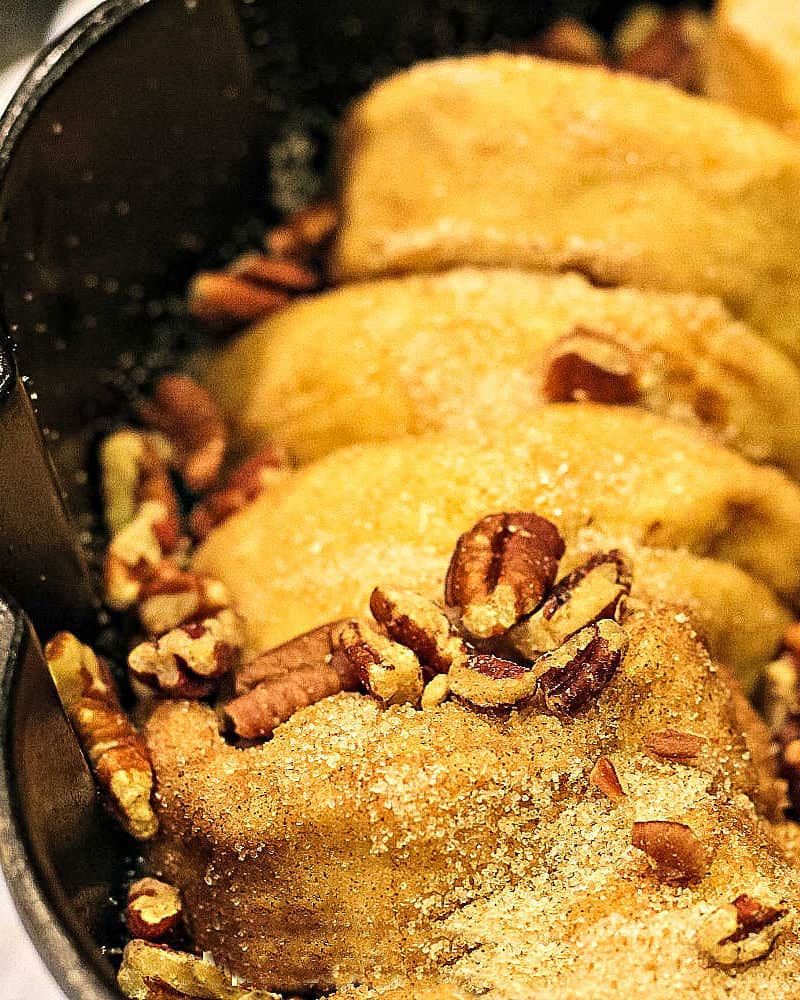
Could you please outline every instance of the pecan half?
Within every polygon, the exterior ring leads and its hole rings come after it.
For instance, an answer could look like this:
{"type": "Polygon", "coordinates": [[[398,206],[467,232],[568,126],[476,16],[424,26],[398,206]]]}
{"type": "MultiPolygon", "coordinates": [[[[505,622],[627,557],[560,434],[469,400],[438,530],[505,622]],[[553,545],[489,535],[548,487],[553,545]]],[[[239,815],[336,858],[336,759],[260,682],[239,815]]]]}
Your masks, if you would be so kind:
{"type": "Polygon", "coordinates": [[[117,979],[121,992],[132,1000],[154,1000],[169,996],[179,998],[204,998],[208,1000],[280,1000],[277,994],[235,985],[229,975],[215,965],[196,955],[177,951],[142,940],[133,940],[126,945],[117,979]]]}
{"type": "Polygon", "coordinates": [[[481,708],[508,708],[531,699],[536,690],[537,676],[532,670],[518,663],[500,658],[490,654],[476,654],[454,664],[448,676],[450,689],[453,695],[481,708]]]}
{"type": "Polygon", "coordinates": [[[283,482],[292,474],[284,451],[269,445],[248,459],[230,475],[223,488],[207,496],[192,512],[189,522],[191,531],[195,538],[202,540],[215,528],[266,491],[283,482]]]}
{"type": "Polygon", "coordinates": [[[183,570],[173,563],[164,560],[143,584],[139,595],[138,612],[141,623],[150,635],[160,635],[187,622],[210,616],[230,605],[230,598],[226,587],[221,582],[203,574],[183,570]]]}
{"type": "Polygon", "coordinates": [[[647,751],[656,756],[680,763],[692,763],[696,761],[706,741],[702,737],[692,734],[669,729],[649,733],[644,742],[647,751]]]}
{"type": "Polygon", "coordinates": [[[613,801],[618,801],[625,797],[625,793],[613,764],[607,757],[600,757],[593,767],[589,775],[589,782],[607,797],[613,801]]]}
{"type": "Polygon", "coordinates": [[[370,600],[370,608],[376,620],[386,631],[391,639],[410,649],[417,655],[427,676],[448,672],[455,662],[466,660],[467,649],[463,641],[454,631],[449,619],[435,603],[409,590],[393,590],[377,587],[373,590],[370,600]]]}
{"type": "Polygon", "coordinates": [[[533,670],[538,678],[538,689],[547,708],[556,714],[568,717],[576,715],[583,709],[597,701],[605,688],[609,684],[623,660],[628,648],[628,639],[625,630],[610,619],[604,619],[581,630],[557,649],[540,657],[533,665],[533,670]]]}
{"type": "Polygon", "coordinates": [[[706,918],[698,935],[698,941],[701,947],[715,963],[725,966],[742,964],[761,958],[769,952],[778,936],[792,926],[793,918],[785,902],[781,901],[775,905],[763,903],[745,894],[741,894],[730,903],[717,909],[706,918]]]}
{"type": "Polygon", "coordinates": [[[534,614],[524,619],[509,631],[507,639],[513,648],[525,658],[533,660],[544,652],[555,649],[582,627],[604,618],[618,618],[624,607],[624,600],[630,592],[632,580],[631,566],[625,555],[616,549],[593,555],[557,583],[534,614]]]}
{"type": "Polygon", "coordinates": [[[419,660],[413,651],[388,638],[365,623],[351,621],[343,627],[340,641],[342,651],[358,672],[361,681],[367,691],[387,706],[406,703],[419,704],[423,689],[422,667],[419,660]]]}
{"type": "Polygon", "coordinates": [[[664,881],[677,883],[699,881],[707,871],[708,859],[702,844],[688,825],[672,821],[646,821],[634,823],[632,831],[632,845],[645,853],[651,866],[664,881]]]}
{"type": "Polygon", "coordinates": [[[71,633],[61,632],[45,646],[45,657],[63,707],[72,724],[112,812],[128,832],[139,841],[152,838],[158,830],[158,822],[151,803],[154,784],[154,776],[145,743],[122,710],[108,666],[71,633]]]}
{"type": "Polygon", "coordinates": [[[154,878],[146,877],[136,881],[131,885],[128,895],[128,902],[125,912],[125,918],[129,933],[134,937],[151,941],[163,940],[173,932],[181,921],[182,913],[182,905],[179,891],[174,886],[154,878]]]}
{"type": "Polygon", "coordinates": [[[280,258],[291,258],[307,262],[316,260],[323,254],[336,229],[338,222],[338,213],[334,203],[323,199],[289,216],[284,223],[274,228],[267,236],[266,247],[271,254],[280,258]]]}
{"type": "Polygon", "coordinates": [[[551,346],[545,359],[542,393],[548,402],[590,401],[609,404],[624,405],[637,403],[640,397],[638,366],[633,351],[606,335],[583,327],[576,327],[571,333],[562,337],[551,346]]]}
{"type": "Polygon", "coordinates": [[[232,610],[226,608],[211,617],[175,628],[157,640],[141,643],[132,650],[128,658],[129,669],[136,679],[170,697],[191,698],[204,697],[216,688],[220,678],[236,667],[241,653],[244,641],[242,622],[232,610]]]}
{"type": "Polygon", "coordinates": [[[560,560],[564,552],[564,543],[555,525],[544,518],[529,512],[498,513],[485,517],[459,538],[447,572],[445,584],[445,599],[448,605],[460,610],[462,627],[469,635],[482,639],[501,635],[537,606],[554,582],[560,560]]]}
{"type": "MultiPolygon", "coordinates": [[[[339,647],[339,637],[345,621],[338,621],[322,625],[259,655],[242,666],[237,672],[235,680],[235,690],[237,694],[243,694],[262,683],[284,675],[299,667],[336,661],[336,669],[342,672],[343,668],[339,661],[344,660],[339,647]]],[[[357,675],[351,671],[352,677],[357,675]]]]}
{"type": "Polygon", "coordinates": [[[145,424],[163,433],[173,446],[175,463],[188,487],[196,491],[208,489],[218,477],[227,445],[227,432],[219,408],[207,391],[188,375],[168,375],[161,378],[155,387],[152,399],[141,403],[138,414],[145,424]]]}

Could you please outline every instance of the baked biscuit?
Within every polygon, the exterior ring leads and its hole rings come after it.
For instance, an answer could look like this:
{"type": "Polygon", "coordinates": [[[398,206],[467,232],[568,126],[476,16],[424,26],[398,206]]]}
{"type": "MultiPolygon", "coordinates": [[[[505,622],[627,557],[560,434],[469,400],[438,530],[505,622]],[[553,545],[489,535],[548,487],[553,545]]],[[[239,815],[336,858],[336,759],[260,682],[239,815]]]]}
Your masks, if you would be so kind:
{"type": "Polygon", "coordinates": [[[783,788],[759,763],[765,737],[751,716],[741,714],[742,697],[713,665],[676,608],[634,607],[623,621],[629,640],[628,655],[593,707],[569,719],[542,713],[536,706],[490,715],[452,701],[422,712],[403,705],[384,710],[366,695],[331,697],[297,713],[264,745],[237,750],[222,741],[212,709],[194,703],[164,703],[157,708],[145,730],[157,777],[163,838],[153,858],[156,869],[181,888],[196,945],[256,986],[290,992],[360,983],[367,986],[411,976],[439,977],[468,996],[581,996],[582,978],[595,996],[612,996],[624,981],[627,997],[750,997],[756,984],[786,999],[800,959],[800,945],[790,926],[800,901],[800,876],[786,863],[759,816],[776,816],[783,788]],[[711,912],[743,894],[786,912],[771,952],[754,965],[736,967],[736,981],[702,948],[704,929],[711,912]],[[653,869],[645,853],[632,847],[637,822],[684,824],[695,856],[689,869],[679,851],[676,870],[653,869]],[[695,748],[690,760],[652,749],[666,730],[691,734],[695,748]],[[592,772],[601,757],[609,761],[625,794],[610,799],[592,772]]]}
{"type": "Polygon", "coordinates": [[[800,318],[800,148],[768,126],[721,105],[683,94],[670,86],[598,68],[554,63],[529,57],[495,54],[421,64],[380,84],[354,105],[342,125],[338,161],[342,221],[331,259],[331,273],[337,281],[408,271],[431,271],[462,264],[515,266],[546,271],[579,270],[596,283],[712,294],[795,357],[800,356],[796,332],[800,318]]]}
{"type": "Polygon", "coordinates": [[[631,398],[646,408],[688,422],[707,424],[721,438],[754,459],[780,464],[800,476],[800,446],[795,415],[800,411],[800,375],[792,362],[731,317],[717,299],[628,289],[599,289],[576,274],[556,276],[513,270],[461,268],[450,272],[352,284],[277,312],[245,334],[213,361],[207,380],[241,439],[252,447],[271,439],[303,463],[354,442],[450,429],[478,430],[488,422],[522,416],[554,390],[544,379],[559,351],[570,352],[575,330],[598,335],[600,349],[633,369],[631,398]]]}
{"type": "Polygon", "coordinates": [[[796,139],[800,139],[800,11],[795,0],[771,0],[767,6],[762,0],[717,0],[707,54],[706,91],[711,96],[771,122],[796,139]]]}
{"type": "MultiPolygon", "coordinates": [[[[791,600],[797,600],[800,568],[800,489],[775,470],[754,466],[698,433],[637,410],[581,404],[541,407],[529,419],[474,435],[442,434],[346,448],[292,475],[215,530],[195,556],[194,566],[225,582],[249,625],[251,647],[262,650],[362,607],[373,584],[404,585],[438,596],[455,537],[488,512],[532,509],[556,522],[569,547],[587,526],[628,546],[686,550],[709,559],[733,563],[791,600]]],[[[686,594],[694,592],[693,603],[722,610],[725,623],[707,623],[710,636],[731,629],[725,657],[738,666],[739,629],[748,632],[750,644],[762,608],[771,607],[768,620],[777,625],[786,622],[765,589],[729,566],[721,572],[741,608],[752,594],[755,603],[741,626],[719,598],[712,561],[700,566],[681,553],[676,564],[663,557],[662,595],[684,602],[686,594]],[[678,563],[691,567],[684,578],[678,563]]],[[[774,650],[779,635],[774,633],[766,642],[774,650]]],[[[638,574],[640,586],[648,587],[646,573],[638,574]]]]}

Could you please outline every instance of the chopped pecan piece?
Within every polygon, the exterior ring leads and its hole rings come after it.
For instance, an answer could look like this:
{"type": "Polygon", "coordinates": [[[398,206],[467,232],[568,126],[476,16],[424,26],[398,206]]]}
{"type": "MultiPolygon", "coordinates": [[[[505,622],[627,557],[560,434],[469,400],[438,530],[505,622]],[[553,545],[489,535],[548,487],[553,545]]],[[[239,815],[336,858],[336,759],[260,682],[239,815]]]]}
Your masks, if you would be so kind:
{"type": "Polygon", "coordinates": [[[692,734],[668,729],[649,733],[645,740],[645,746],[649,752],[656,756],[680,763],[692,763],[696,761],[706,741],[702,737],[692,734]]]}
{"type": "Polygon", "coordinates": [[[557,649],[540,657],[533,665],[533,670],[538,678],[538,687],[546,707],[556,714],[569,717],[575,715],[598,699],[615,674],[623,660],[628,648],[628,639],[625,630],[610,619],[604,619],[581,630],[557,649]]]}
{"type": "Polygon", "coordinates": [[[175,463],[188,487],[196,492],[212,486],[220,471],[227,445],[227,432],[219,408],[207,391],[188,375],[166,375],[157,382],[152,399],[141,404],[139,408],[139,417],[149,426],[163,433],[173,446],[175,463]]]}
{"type": "Polygon", "coordinates": [[[592,65],[601,65],[604,61],[604,46],[602,38],[581,21],[571,17],[563,17],[552,24],[530,44],[524,46],[523,50],[531,54],[561,61],[592,65]]]}
{"type": "Polygon", "coordinates": [[[640,397],[638,367],[632,351],[609,336],[581,327],[576,327],[573,332],[562,337],[552,345],[546,356],[542,389],[545,399],[550,402],[590,401],[609,404],[624,405],[637,403],[640,397]]]}
{"type": "Polygon", "coordinates": [[[165,504],[173,517],[175,532],[173,547],[177,540],[178,507],[168,470],[172,455],[172,447],[162,435],[125,428],[110,435],[103,440],[99,449],[99,460],[105,520],[110,534],[115,535],[133,521],[142,503],[146,501],[157,501],[165,504]]]}
{"type": "Polygon", "coordinates": [[[125,915],[126,925],[131,936],[149,941],[159,941],[169,936],[180,923],[182,915],[182,905],[179,891],[174,886],[154,878],[146,877],[135,881],[130,887],[125,915]]]}
{"type": "Polygon", "coordinates": [[[449,675],[445,673],[441,673],[435,675],[425,686],[421,699],[421,706],[423,710],[434,708],[443,703],[449,696],[451,691],[449,675]]]}
{"type": "Polygon", "coordinates": [[[230,605],[228,590],[221,582],[203,574],[182,570],[173,563],[164,560],[142,586],[139,597],[138,610],[140,621],[150,635],[160,635],[187,622],[210,616],[230,605]]]}
{"type": "Polygon", "coordinates": [[[606,796],[613,801],[618,801],[626,796],[613,763],[606,757],[600,757],[593,767],[589,775],[589,782],[606,796]]]}
{"type": "Polygon", "coordinates": [[[339,648],[339,637],[345,621],[336,621],[318,627],[255,657],[238,670],[235,680],[236,694],[243,694],[264,682],[281,677],[300,667],[325,663],[332,663],[341,676],[343,684],[356,687],[358,683],[357,673],[339,648]]]}
{"type": "Polygon", "coordinates": [[[624,606],[624,600],[630,592],[632,579],[630,563],[620,550],[596,553],[559,581],[533,615],[524,619],[509,631],[507,638],[512,647],[525,658],[533,660],[543,653],[557,648],[571,635],[583,627],[603,618],[618,618],[624,606]]]}
{"type": "Polygon", "coordinates": [[[470,635],[482,639],[494,637],[502,634],[536,608],[555,580],[559,562],[564,552],[564,543],[555,525],[536,514],[525,512],[493,514],[485,517],[459,538],[447,572],[445,584],[445,601],[460,611],[462,628],[470,635]]]}
{"type": "Polygon", "coordinates": [[[534,695],[537,684],[536,674],[530,669],[520,664],[488,654],[471,655],[466,661],[455,663],[448,675],[450,690],[453,695],[481,708],[507,708],[527,701],[534,695]]]}
{"type": "Polygon", "coordinates": [[[61,632],[45,646],[45,657],[63,707],[73,726],[111,809],[125,829],[136,839],[147,840],[154,836],[159,826],[151,802],[155,779],[145,744],[122,709],[108,666],[71,633],[61,632]]]}
{"type": "Polygon", "coordinates": [[[422,669],[419,659],[413,651],[388,638],[366,624],[353,620],[343,627],[340,640],[342,651],[358,672],[361,681],[367,691],[387,706],[406,703],[419,704],[423,689],[422,669]]]}
{"type": "Polygon", "coordinates": [[[707,20],[696,11],[663,12],[660,19],[640,40],[621,56],[618,66],[621,70],[652,79],[666,80],[681,89],[691,92],[698,92],[702,84],[702,70],[699,54],[704,43],[707,30],[707,20]]]}
{"type": "Polygon", "coordinates": [[[742,964],[761,958],[769,952],[778,936],[792,926],[793,918],[784,901],[772,905],[761,902],[743,893],[729,903],[712,912],[706,919],[698,935],[698,940],[701,947],[715,963],[725,966],[742,964]]]}
{"type": "Polygon", "coordinates": [[[455,633],[449,620],[442,610],[431,601],[411,591],[405,590],[391,590],[377,587],[373,590],[370,600],[370,608],[377,622],[385,628],[390,638],[413,651],[419,659],[427,676],[448,672],[455,663],[467,659],[467,649],[462,639],[455,633]]]}
{"type": "Polygon", "coordinates": [[[234,985],[229,975],[213,964],[200,957],[141,940],[133,940],[126,945],[118,975],[118,984],[123,994],[132,1000],[155,1000],[167,996],[193,998],[205,1000],[280,1000],[277,994],[234,985]]]}
{"type": "Polygon", "coordinates": [[[707,871],[708,859],[702,844],[688,825],[672,821],[647,821],[633,823],[632,845],[646,854],[650,864],[664,881],[677,883],[699,881],[707,871]]]}
{"type": "Polygon", "coordinates": [[[211,617],[175,628],[157,640],[141,643],[130,652],[128,661],[131,672],[136,679],[170,697],[189,698],[205,697],[217,687],[219,679],[237,666],[244,642],[242,623],[238,616],[228,608],[211,617]]]}
{"type": "Polygon", "coordinates": [[[315,203],[293,214],[282,224],[273,229],[268,235],[266,242],[267,249],[273,255],[280,258],[291,258],[307,262],[318,259],[334,234],[338,221],[337,209],[333,202],[325,200],[315,203]]]}
{"type": "Polygon", "coordinates": [[[223,488],[207,496],[192,512],[189,523],[193,535],[201,541],[216,527],[272,487],[286,480],[291,473],[285,454],[274,446],[268,446],[247,460],[230,475],[223,488]]]}

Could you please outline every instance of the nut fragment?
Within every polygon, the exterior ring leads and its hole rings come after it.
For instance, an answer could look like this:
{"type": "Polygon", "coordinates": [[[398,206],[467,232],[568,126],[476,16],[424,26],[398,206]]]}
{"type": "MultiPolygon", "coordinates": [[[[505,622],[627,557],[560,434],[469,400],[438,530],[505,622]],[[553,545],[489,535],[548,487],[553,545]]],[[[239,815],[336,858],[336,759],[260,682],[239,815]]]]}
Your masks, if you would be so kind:
{"type": "Polygon", "coordinates": [[[558,582],[534,614],[524,619],[509,631],[507,638],[513,648],[525,658],[533,660],[542,653],[555,649],[579,629],[602,618],[617,618],[624,606],[624,599],[630,592],[632,579],[630,563],[618,549],[595,554],[558,582]]]}
{"type": "Polygon", "coordinates": [[[546,58],[589,65],[601,65],[604,61],[604,46],[602,38],[580,21],[571,17],[563,17],[552,24],[530,44],[524,47],[526,52],[546,58]]]}
{"type": "Polygon", "coordinates": [[[604,619],[581,630],[557,649],[540,657],[532,667],[538,678],[538,687],[547,709],[562,716],[573,716],[589,705],[595,702],[612,679],[623,660],[628,648],[628,639],[625,630],[612,620],[604,619]]]}
{"type": "Polygon", "coordinates": [[[769,952],[778,936],[792,926],[793,918],[784,900],[774,905],[763,903],[743,893],[729,903],[712,912],[706,919],[698,935],[698,941],[701,947],[715,963],[725,966],[741,964],[761,958],[769,952]]]}
{"type": "Polygon", "coordinates": [[[103,498],[104,517],[110,534],[114,535],[133,521],[141,504],[149,499],[165,503],[173,514],[177,525],[177,503],[169,476],[168,465],[172,456],[172,448],[162,435],[125,428],[105,437],[99,447],[99,460],[103,498]]]}
{"type": "Polygon", "coordinates": [[[425,686],[421,699],[421,706],[423,710],[432,709],[443,703],[448,698],[451,691],[449,675],[444,673],[440,673],[435,675],[425,686]]]}
{"type": "Polygon", "coordinates": [[[289,216],[282,225],[277,226],[268,235],[266,242],[267,249],[273,255],[280,258],[292,258],[303,261],[310,261],[319,257],[334,234],[338,221],[336,205],[329,201],[319,201],[289,216]]]}
{"type": "Polygon", "coordinates": [[[246,740],[263,739],[271,736],[274,730],[300,709],[343,691],[356,691],[359,686],[359,676],[348,657],[333,645],[339,640],[336,626],[325,626],[275,649],[262,654],[251,664],[250,677],[259,676],[262,680],[223,707],[222,714],[227,728],[241,738],[246,740]]]}
{"type": "Polygon", "coordinates": [[[644,742],[648,751],[656,756],[680,763],[692,763],[696,761],[705,742],[703,738],[692,734],[668,729],[649,733],[644,742]]]}
{"type": "Polygon", "coordinates": [[[214,616],[173,629],[157,640],[141,643],[132,650],[128,658],[130,670],[136,679],[168,696],[187,698],[205,697],[216,688],[220,678],[236,667],[242,650],[244,639],[242,621],[231,609],[223,609],[214,616]]]}
{"type": "Polygon", "coordinates": [[[160,635],[182,624],[212,615],[230,605],[230,599],[227,589],[221,582],[203,574],[183,570],[173,563],[164,560],[144,583],[139,596],[138,613],[143,627],[152,635],[160,635]]]}
{"type": "Polygon", "coordinates": [[[370,600],[370,608],[377,622],[385,628],[390,638],[412,650],[418,657],[427,676],[448,672],[454,663],[466,659],[467,649],[462,639],[455,633],[449,620],[442,610],[431,601],[411,591],[405,590],[391,590],[377,587],[373,590],[370,600]]]}
{"type": "Polygon", "coordinates": [[[445,584],[445,599],[448,605],[460,609],[462,629],[476,638],[488,638],[500,635],[536,608],[544,595],[554,582],[559,562],[564,552],[564,543],[555,525],[534,513],[514,512],[486,516],[459,538],[447,572],[445,584]]]}
{"type": "Polygon", "coordinates": [[[136,881],[130,887],[127,906],[125,910],[125,918],[129,933],[134,937],[151,941],[162,940],[171,934],[181,921],[182,905],[179,892],[174,886],[154,878],[147,877],[136,881]]]}
{"type": "Polygon", "coordinates": [[[666,80],[681,89],[691,92],[698,92],[702,84],[702,70],[699,54],[706,40],[708,24],[707,19],[696,11],[663,12],[660,19],[626,52],[622,54],[618,64],[618,69],[652,79],[666,80]]]}
{"type": "Polygon", "coordinates": [[[291,473],[284,453],[272,446],[268,446],[247,460],[230,475],[223,488],[207,496],[194,510],[190,518],[190,526],[193,536],[202,540],[217,526],[272,487],[286,480],[291,473]]]}
{"type": "Polygon", "coordinates": [[[775,735],[783,728],[790,715],[800,713],[800,665],[795,655],[789,652],[767,665],[764,671],[764,679],[762,705],[762,712],[770,732],[775,735]]]}
{"type": "Polygon", "coordinates": [[[530,699],[535,693],[537,682],[536,673],[520,664],[488,654],[471,655],[466,661],[455,663],[448,676],[451,694],[481,708],[507,708],[530,699]]]}
{"type": "Polygon", "coordinates": [[[354,668],[348,669],[345,663],[349,663],[343,655],[339,647],[339,638],[344,620],[325,624],[258,655],[240,668],[237,672],[235,680],[235,690],[237,694],[243,694],[262,683],[282,676],[302,666],[333,662],[335,669],[341,673],[344,683],[350,683],[344,678],[351,677],[356,684],[354,668]]]}
{"type": "Polygon", "coordinates": [[[613,764],[607,757],[600,757],[593,767],[589,775],[589,782],[606,796],[613,801],[618,801],[625,797],[625,793],[613,764]]]}
{"type": "Polygon", "coordinates": [[[414,652],[378,632],[367,624],[352,620],[343,627],[341,635],[341,648],[347,658],[358,672],[361,681],[367,691],[387,706],[405,703],[418,704],[423,690],[423,681],[421,664],[414,652]]]}
{"type": "Polygon", "coordinates": [[[133,940],[126,945],[118,975],[118,984],[123,994],[132,1000],[152,1000],[166,996],[193,998],[197,1000],[281,1000],[276,994],[241,986],[234,986],[230,977],[214,965],[197,956],[140,940],[133,940]]]}
{"type": "Polygon", "coordinates": [[[227,433],[219,408],[207,391],[188,375],[168,375],[161,378],[155,387],[152,399],[140,404],[139,416],[149,426],[163,433],[173,446],[175,462],[189,488],[196,491],[207,489],[214,483],[220,471],[227,444],[227,433]]]}
{"type": "Polygon", "coordinates": [[[688,825],[672,821],[647,821],[633,823],[632,845],[645,853],[651,866],[664,881],[677,883],[699,881],[706,872],[708,864],[706,853],[700,841],[688,825]]]}
{"type": "Polygon", "coordinates": [[[624,405],[637,403],[640,397],[639,378],[635,358],[630,349],[604,334],[582,327],[576,327],[572,332],[556,341],[549,350],[545,360],[542,390],[545,399],[550,402],[590,401],[609,404],[624,405]]]}
{"type": "Polygon", "coordinates": [[[778,750],[779,760],[779,775],[787,784],[787,792],[791,808],[795,815],[800,815],[800,714],[792,713],[787,715],[782,725],[774,735],[778,750]]]}
{"type": "Polygon", "coordinates": [[[120,705],[114,683],[107,665],[70,633],[60,632],[45,646],[45,657],[65,712],[70,719],[110,807],[125,829],[135,838],[144,841],[154,836],[158,828],[158,822],[151,804],[154,776],[144,741],[135,730],[120,705]]]}

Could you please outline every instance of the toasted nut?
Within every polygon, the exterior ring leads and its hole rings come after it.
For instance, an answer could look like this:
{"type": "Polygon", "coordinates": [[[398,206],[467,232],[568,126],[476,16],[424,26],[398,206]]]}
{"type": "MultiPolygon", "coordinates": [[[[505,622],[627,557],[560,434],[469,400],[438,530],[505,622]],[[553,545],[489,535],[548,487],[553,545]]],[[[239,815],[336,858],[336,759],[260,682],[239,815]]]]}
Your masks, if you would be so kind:
{"type": "Polygon", "coordinates": [[[268,651],[262,653],[242,666],[236,675],[235,688],[237,694],[243,694],[261,684],[284,676],[292,671],[301,667],[331,664],[339,675],[345,690],[355,690],[358,685],[358,673],[339,648],[339,638],[345,621],[337,621],[320,626],[268,651]]]}
{"type": "Polygon", "coordinates": [[[260,253],[247,253],[238,258],[227,268],[230,273],[258,284],[271,285],[288,292],[309,292],[319,288],[321,282],[318,274],[296,261],[272,258],[260,253]]]}
{"type": "Polygon", "coordinates": [[[216,688],[219,679],[237,666],[244,642],[242,621],[231,609],[225,609],[211,617],[173,629],[158,640],[139,644],[129,653],[128,663],[133,676],[140,681],[168,696],[187,698],[204,697],[216,688]]]}
{"type": "Polygon", "coordinates": [[[764,668],[764,680],[762,706],[762,712],[770,732],[776,734],[783,728],[790,715],[800,714],[800,666],[796,657],[791,653],[787,653],[764,668]]]}
{"type": "Polygon", "coordinates": [[[441,673],[435,675],[426,685],[423,691],[421,702],[422,710],[434,708],[443,703],[450,696],[450,683],[449,674],[441,673]]]}
{"type": "Polygon", "coordinates": [[[699,53],[706,40],[708,20],[695,11],[679,11],[665,14],[639,42],[621,57],[617,67],[627,72],[653,79],[665,80],[677,87],[690,92],[698,92],[702,83],[702,74],[699,53]]]}
{"type": "Polygon", "coordinates": [[[224,457],[227,444],[227,433],[219,408],[207,391],[188,375],[169,375],[161,378],[155,387],[153,399],[140,404],[139,415],[145,423],[163,433],[173,446],[175,462],[189,488],[197,491],[206,489],[214,483],[219,473],[224,457]]]}
{"type": "Polygon", "coordinates": [[[682,823],[670,821],[647,821],[633,823],[632,845],[645,853],[651,866],[664,881],[677,883],[699,881],[707,871],[708,859],[703,846],[690,827],[682,823]]]}
{"type": "Polygon", "coordinates": [[[604,619],[581,630],[557,649],[540,657],[532,667],[538,678],[538,687],[547,708],[558,715],[573,716],[598,699],[615,674],[623,660],[628,648],[628,639],[625,630],[610,619],[604,619]]]}
{"type": "Polygon", "coordinates": [[[642,2],[629,9],[616,27],[611,42],[612,54],[616,63],[626,58],[629,54],[640,47],[653,31],[659,27],[665,12],[663,6],[650,2],[642,2]]]}
{"type": "Polygon", "coordinates": [[[366,624],[354,621],[343,626],[340,640],[342,650],[349,661],[357,669],[361,681],[367,691],[387,706],[405,703],[418,704],[423,690],[422,668],[419,659],[411,650],[391,640],[366,624]]]}
{"type": "Polygon", "coordinates": [[[177,951],[141,940],[133,940],[126,945],[118,975],[118,984],[123,994],[132,1000],[153,1000],[169,991],[171,996],[193,998],[197,1000],[281,1000],[276,994],[233,985],[230,977],[214,965],[195,955],[177,951]]]}
{"type": "Polygon", "coordinates": [[[164,560],[142,585],[139,597],[138,612],[143,627],[152,635],[161,635],[186,622],[208,617],[230,605],[230,598],[226,587],[220,582],[202,574],[182,570],[173,563],[164,560]]]}
{"type": "Polygon", "coordinates": [[[564,551],[564,543],[556,527],[549,521],[533,513],[516,512],[490,515],[485,517],[459,538],[447,572],[445,584],[445,599],[448,605],[460,609],[462,629],[476,638],[488,638],[501,635],[537,606],[554,581],[559,563],[564,551]]]}
{"type": "Polygon", "coordinates": [[[158,822],[151,804],[154,776],[144,741],[135,730],[121,708],[111,674],[106,664],[70,633],[63,632],[56,635],[45,647],[45,657],[64,709],[73,726],[111,809],[125,829],[136,839],[147,840],[154,836],[158,828],[158,822]]]}
{"type": "Polygon", "coordinates": [[[465,662],[456,662],[449,674],[450,689],[452,694],[482,708],[506,708],[526,701],[534,695],[537,684],[536,673],[520,664],[488,654],[471,655],[465,662]]]}
{"type": "Polygon", "coordinates": [[[668,729],[663,731],[651,732],[645,739],[645,746],[649,752],[656,756],[680,763],[692,763],[696,761],[706,741],[701,737],[688,733],[668,729]]]}
{"type": "Polygon", "coordinates": [[[194,536],[199,539],[204,539],[216,527],[269,489],[287,480],[291,473],[285,454],[270,445],[250,458],[231,474],[223,488],[209,495],[194,510],[190,518],[190,527],[194,536]]]}
{"type": "Polygon", "coordinates": [[[542,390],[545,399],[550,402],[591,401],[601,403],[623,405],[636,403],[640,397],[637,367],[634,356],[630,349],[604,334],[577,326],[573,332],[561,338],[552,345],[546,357],[542,390]]]}
{"type": "Polygon", "coordinates": [[[544,652],[555,649],[579,629],[602,618],[618,618],[624,606],[624,600],[630,592],[632,577],[630,563],[618,549],[593,555],[556,584],[548,596],[534,614],[523,620],[509,631],[507,638],[512,647],[525,658],[533,660],[544,652]]]}
{"type": "Polygon", "coordinates": [[[467,650],[462,639],[456,635],[449,620],[442,610],[431,601],[409,590],[389,590],[377,587],[373,590],[370,600],[370,608],[377,622],[385,628],[390,638],[413,651],[417,655],[427,676],[448,672],[454,663],[466,660],[467,650]]]}
{"type": "Polygon", "coordinates": [[[160,880],[145,877],[131,884],[128,896],[128,904],[125,911],[125,918],[129,933],[134,937],[151,941],[162,940],[172,933],[181,921],[182,905],[179,891],[173,886],[160,880]]]}
{"type": "Polygon", "coordinates": [[[747,963],[762,957],[769,952],[778,936],[791,928],[795,920],[783,900],[774,905],[765,904],[743,893],[729,903],[712,912],[706,919],[698,935],[698,941],[701,947],[715,963],[725,966],[747,963]]]}
{"type": "Polygon", "coordinates": [[[162,541],[167,531],[172,535],[172,521],[170,512],[164,504],[156,501],[149,501],[142,504],[134,520],[113,537],[107,549],[104,565],[104,585],[106,604],[115,610],[123,610],[132,606],[139,598],[144,584],[170,550],[165,550],[162,541]]]}
{"type": "Polygon", "coordinates": [[[625,793],[613,764],[607,757],[600,757],[593,767],[589,775],[589,782],[606,796],[613,801],[618,801],[625,797],[625,793]]]}
{"type": "Polygon", "coordinates": [[[291,297],[286,291],[256,284],[245,278],[224,272],[203,272],[196,273],[187,289],[187,311],[201,322],[210,326],[244,325],[252,322],[277,310],[291,301],[291,297]]]}
{"type": "Polygon", "coordinates": [[[581,21],[571,17],[564,17],[555,22],[529,45],[525,47],[525,51],[550,59],[577,63],[598,65],[604,63],[604,44],[602,38],[581,21]]]}
{"type": "Polygon", "coordinates": [[[177,500],[169,477],[168,468],[172,455],[172,448],[162,435],[125,428],[106,437],[100,445],[99,454],[105,521],[112,536],[123,529],[134,520],[141,504],[149,499],[165,503],[173,514],[176,527],[178,518],[177,500]]]}
{"type": "Polygon", "coordinates": [[[332,201],[320,201],[293,214],[281,225],[272,230],[267,238],[266,244],[268,251],[276,257],[297,259],[307,261],[317,258],[324,250],[335,231],[338,222],[337,209],[332,201]]]}

